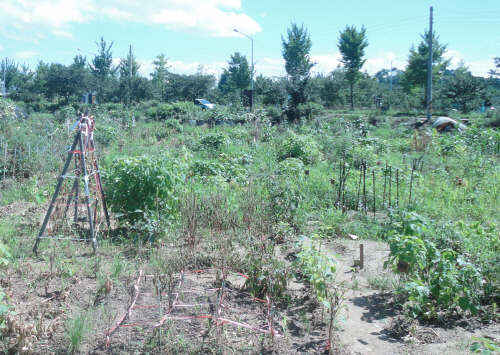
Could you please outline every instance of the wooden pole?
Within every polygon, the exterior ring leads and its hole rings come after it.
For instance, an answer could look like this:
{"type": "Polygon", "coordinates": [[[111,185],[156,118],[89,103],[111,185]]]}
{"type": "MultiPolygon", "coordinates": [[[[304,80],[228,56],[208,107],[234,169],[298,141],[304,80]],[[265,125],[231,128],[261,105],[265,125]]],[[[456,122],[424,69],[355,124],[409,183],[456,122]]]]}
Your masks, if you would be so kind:
{"type": "Polygon", "coordinates": [[[373,172],[373,214],[375,220],[376,214],[376,187],[375,174],[375,170],[371,171],[373,172]]]}
{"type": "Polygon", "coordinates": [[[362,242],[360,245],[360,269],[363,269],[364,267],[364,248],[362,242]]]}

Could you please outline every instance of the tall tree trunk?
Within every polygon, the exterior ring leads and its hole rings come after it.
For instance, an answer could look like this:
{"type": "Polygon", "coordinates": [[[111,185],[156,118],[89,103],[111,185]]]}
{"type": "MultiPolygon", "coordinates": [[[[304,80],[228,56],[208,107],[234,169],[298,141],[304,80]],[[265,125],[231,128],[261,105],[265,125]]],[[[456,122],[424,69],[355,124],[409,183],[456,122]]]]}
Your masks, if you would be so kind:
{"type": "Polygon", "coordinates": [[[351,81],[350,88],[350,94],[351,108],[352,112],[354,110],[353,101],[353,84],[351,81]]]}

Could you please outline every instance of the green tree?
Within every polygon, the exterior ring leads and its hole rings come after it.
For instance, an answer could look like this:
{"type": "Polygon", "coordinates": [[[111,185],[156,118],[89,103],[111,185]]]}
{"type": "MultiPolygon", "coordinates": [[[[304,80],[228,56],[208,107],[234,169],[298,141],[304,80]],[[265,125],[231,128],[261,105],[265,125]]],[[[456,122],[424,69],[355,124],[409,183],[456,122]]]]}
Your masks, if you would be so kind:
{"type": "Polygon", "coordinates": [[[344,69],[347,82],[350,84],[350,94],[351,110],[354,110],[353,91],[354,84],[359,80],[361,75],[360,71],[365,62],[364,55],[364,51],[368,44],[366,37],[366,30],[363,26],[359,32],[354,26],[346,26],[345,30],[340,32],[340,36],[338,44],[339,51],[341,52],[342,58],[340,61],[344,65],[344,69]]]}
{"type": "Polygon", "coordinates": [[[98,52],[99,54],[92,59],[92,64],[89,64],[90,69],[95,76],[102,78],[110,76],[115,74],[118,69],[118,67],[113,66],[113,60],[111,48],[112,48],[113,42],[108,47],[106,41],[101,37],[100,43],[95,42],[98,48],[98,52]]]}
{"type": "Polygon", "coordinates": [[[443,89],[444,96],[452,102],[458,105],[460,110],[464,113],[467,113],[481,106],[486,97],[486,84],[484,79],[479,77],[474,77],[462,61],[459,67],[455,72],[455,75],[448,78],[443,89]]]}
{"type": "Polygon", "coordinates": [[[292,77],[297,77],[309,76],[310,70],[315,64],[310,59],[309,55],[312,45],[307,29],[304,29],[303,25],[299,28],[296,23],[292,23],[290,29],[287,29],[287,36],[286,40],[282,35],[282,55],[285,61],[285,68],[288,74],[292,77]]]}
{"type": "MultiPolygon", "coordinates": [[[[429,52],[428,40],[429,36],[429,31],[425,30],[424,35],[421,35],[422,40],[416,49],[414,45],[410,48],[410,53],[408,59],[408,63],[401,78],[401,83],[405,92],[410,93],[414,88],[424,89],[425,91],[425,102],[427,102],[427,90],[425,90],[427,83],[428,70],[429,52]]],[[[443,44],[439,43],[439,36],[437,36],[433,32],[432,37],[433,54],[432,63],[433,83],[437,83],[440,77],[442,76],[450,62],[450,60],[445,60],[443,56],[447,48],[447,44],[443,44]]]]}
{"type": "Polygon", "coordinates": [[[19,74],[18,67],[19,69],[19,64],[14,61],[13,59],[11,60],[7,58],[3,58],[1,62],[0,71],[3,76],[4,71],[5,73],[5,86],[6,92],[10,92],[11,90],[15,89],[15,85],[16,79],[19,74]]]}
{"type": "Polygon", "coordinates": [[[46,94],[47,86],[46,88],[47,82],[47,76],[50,68],[49,64],[46,63],[41,60],[39,60],[35,71],[34,82],[34,86],[33,88],[34,92],[40,95],[44,95],[46,94]]]}
{"type": "MultiPolygon", "coordinates": [[[[120,62],[118,65],[118,70],[121,78],[122,77],[130,77],[130,53],[128,53],[126,57],[120,58],[120,62]]],[[[132,51],[132,76],[138,76],[139,74],[139,70],[141,66],[136,57],[132,51]]]]}
{"type": "Polygon", "coordinates": [[[500,78],[500,70],[499,71],[498,69],[500,69],[500,61],[500,57],[493,58],[494,60],[495,66],[497,69],[497,70],[490,70],[489,72],[490,76],[495,77],[496,77],[500,78]]]}
{"type": "Polygon", "coordinates": [[[280,78],[276,80],[268,77],[264,77],[261,73],[260,75],[256,77],[254,85],[255,89],[255,94],[264,105],[270,105],[274,106],[279,105],[283,105],[286,100],[286,82],[284,78],[280,78]]]}
{"type": "Polygon", "coordinates": [[[231,57],[230,61],[228,61],[229,69],[228,68],[229,78],[230,82],[238,89],[240,90],[240,96],[244,95],[243,94],[243,90],[249,87],[251,83],[251,70],[246,56],[240,54],[239,52],[235,52],[231,57]]]}
{"type": "Polygon", "coordinates": [[[154,66],[154,72],[150,74],[152,82],[153,87],[158,91],[160,98],[163,102],[166,98],[166,89],[168,82],[169,70],[170,66],[168,64],[168,58],[165,57],[165,54],[161,54],[156,56],[156,60],[152,62],[154,66]]]}
{"type": "Polygon", "coordinates": [[[330,73],[329,75],[324,77],[320,75],[320,94],[321,100],[325,102],[325,106],[329,107],[333,107],[336,105],[342,105],[344,100],[342,90],[345,86],[346,80],[346,76],[344,71],[342,68],[338,68],[330,73]]]}
{"type": "Polygon", "coordinates": [[[285,61],[285,69],[289,76],[286,85],[287,92],[290,97],[290,106],[288,112],[289,119],[300,119],[300,114],[299,105],[307,103],[311,97],[311,88],[309,84],[310,80],[310,70],[315,64],[310,58],[309,54],[312,46],[312,42],[307,30],[301,25],[300,29],[295,23],[291,23],[291,28],[287,29],[287,38],[282,37],[282,54],[285,61]]]}

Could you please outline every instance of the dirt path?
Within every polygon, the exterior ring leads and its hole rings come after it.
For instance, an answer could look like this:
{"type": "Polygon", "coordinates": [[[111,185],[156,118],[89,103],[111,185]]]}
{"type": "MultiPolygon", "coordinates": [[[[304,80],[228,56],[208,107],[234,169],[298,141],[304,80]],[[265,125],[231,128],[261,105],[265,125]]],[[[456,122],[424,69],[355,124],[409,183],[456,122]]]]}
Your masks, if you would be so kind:
{"type": "Polygon", "coordinates": [[[345,281],[354,289],[348,293],[346,304],[347,308],[342,311],[339,334],[341,347],[354,354],[393,354],[401,344],[401,341],[390,337],[385,325],[394,312],[386,307],[386,301],[391,296],[384,292],[375,291],[368,286],[368,277],[381,277],[385,274],[382,267],[383,263],[382,259],[389,254],[388,244],[371,241],[362,241],[364,248],[364,265],[363,269],[354,268],[354,260],[359,260],[359,249],[360,242],[356,240],[344,240],[332,244],[330,247],[333,253],[338,253],[337,259],[340,265],[337,278],[340,281],[345,281]]]}

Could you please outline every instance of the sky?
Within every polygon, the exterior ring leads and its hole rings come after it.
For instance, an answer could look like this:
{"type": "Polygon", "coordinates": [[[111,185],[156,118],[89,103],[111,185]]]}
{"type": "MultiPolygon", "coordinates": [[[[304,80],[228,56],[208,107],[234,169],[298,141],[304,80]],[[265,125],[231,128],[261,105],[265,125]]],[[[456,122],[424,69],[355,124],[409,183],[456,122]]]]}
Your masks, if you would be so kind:
{"type": "Polygon", "coordinates": [[[127,55],[130,46],[141,65],[140,74],[147,77],[153,72],[153,61],[157,55],[164,53],[174,73],[193,74],[201,63],[206,72],[218,76],[223,68],[227,68],[230,55],[240,51],[251,62],[252,46],[256,75],[285,76],[282,54],[282,37],[293,22],[307,28],[312,44],[310,56],[317,63],[312,72],[327,74],[339,65],[340,54],[337,47],[339,34],[347,25],[366,28],[369,45],[365,51],[366,61],[362,69],[373,75],[381,69],[393,67],[403,70],[407,62],[410,46],[420,44],[422,32],[429,27],[429,9],[433,6],[433,28],[442,43],[448,43],[446,57],[451,59],[451,69],[456,68],[462,60],[474,75],[487,76],[488,71],[494,68],[493,57],[500,57],[500,0],[494,0],[417,0],[380,1],[366,0],[253,0],[7,0],[1,0],[0,25],[0,58],[8,58],[27,65],[34,71],[39,60],[70,65],[77,54],[86,55],[89,62],[98,51],[96,43],[102,36],[108,44],[112,44],[113,59],[116,63],[127,55]],[[234,30],[251,37],[253,41],[234,30]]]}

